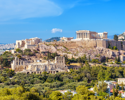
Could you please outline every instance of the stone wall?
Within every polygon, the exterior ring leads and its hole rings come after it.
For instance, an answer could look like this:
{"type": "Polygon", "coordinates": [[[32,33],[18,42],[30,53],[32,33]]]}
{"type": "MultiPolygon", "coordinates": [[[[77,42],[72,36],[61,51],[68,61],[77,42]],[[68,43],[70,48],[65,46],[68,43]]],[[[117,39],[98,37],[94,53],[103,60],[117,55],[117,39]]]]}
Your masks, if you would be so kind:
{"type": "Polygon", "coordinates": [[[35,45],[25,45],[25,49],[34,49],[38,46],[35,45]]]}
{"type": "Polygon", "coordinates": [[[111,47],[116,46],[118,50],[124,50],[125,52],[125,41],[117,41],[111,40],[113,41],[107,41],[108,44],[107,45],[111,44],[110,45],[111,47]]]}
{"type": "Polygon", "coordinates": [[[107,40],[101,40],[97,39],[97,40],[92,39],[90,40],[84,40],[78,41],[74,41],[60,42],[61,41],[57,42],[45,42],[45,44],[50,45],[52,45],[65,46],[65,47],[70,49],[71,48],[76,48],[80,46],[80,47],[87,48],[92,48],[101,47],[108,48],[110,44],[111,47],[116,46],[118,50],[125,50],[125,41],[121,41],[107,40]]]}

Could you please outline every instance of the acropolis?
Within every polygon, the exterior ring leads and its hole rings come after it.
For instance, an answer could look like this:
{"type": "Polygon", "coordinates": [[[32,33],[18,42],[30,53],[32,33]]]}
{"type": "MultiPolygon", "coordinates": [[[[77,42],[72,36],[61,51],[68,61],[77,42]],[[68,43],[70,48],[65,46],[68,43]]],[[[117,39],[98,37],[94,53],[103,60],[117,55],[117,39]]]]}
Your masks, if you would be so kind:
{"type": "MultiPolygon", "coordinates": [[[[68,37],[63,37],[59,40],[61,41],[47,42],[42,42],[42,39],[36,37],[36,38],[27,39],[23,40],[17,40],[16,43],[15,50],[10,52],[15,53],[16,49],[18,48],[24,51],[26,49],[31,49],[31,51],[35,50],[39,50],[39,56],[42,55],[42,52],[50,52],[54,53],[56,52],[61,56],[57,56],[55,59],[55,61],[51,61],[43,59],[39,57],[40,58],[33,59],[29,61],[28,59],[20,59],[16,57],[14,61],[12,62],[11,67],[11,68],[17,72],[32,73],[41,73],[45,71],[49,73],[53,73],[54,74],[58,72],[65,72],[69,71],[67,66],[65,64],[65,59],[63,52],[61,53],[57,51],[63,48],[66,49],[75,49],[80,47],[85,48],[94,48],[92,49],[101,48],[108,49],[109,47],[109,45],[112,49],[115,45],[118,50],[125,50],[125,41],[118,41],[112,40],[107,38],[108,32],[105,32],[99,33],[87,30],[78,30],[80,31],[76,31],[76,39],[73,39],[73,37],[67,38],[68,37]],[[59,48],[57,47],[60,46],[59,48]]],[[[123,61],[125,60],[125,56],[124,53],[120,53],[119,55],[121,59],[121,61],[123,61]]],[[[104,57],[110,56],[111,57],[112,57],[113,53],[106,52],[104,57]],[[109,55],[106,55],[107,54],[109,55]]],[[[72,55],[72,57],[76,57],[74,56],[72,55]]],[[[93,55],[91,58],[94,57],[93,55]]],[[[68,55],[70,54],[65,54],[68,55]]],[[[110,51],[109,49],[108,51],[110,51]]]]}

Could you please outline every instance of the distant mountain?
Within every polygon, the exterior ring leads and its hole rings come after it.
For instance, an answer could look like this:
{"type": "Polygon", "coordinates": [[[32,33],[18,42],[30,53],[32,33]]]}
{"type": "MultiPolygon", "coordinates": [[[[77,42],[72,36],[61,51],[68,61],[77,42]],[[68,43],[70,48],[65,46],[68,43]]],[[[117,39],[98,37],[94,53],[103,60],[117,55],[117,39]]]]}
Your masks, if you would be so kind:
{"type": "Polygon", "coordinates": [[[60,41],[60,37],[51,37],[53,38],[46,39],[45,42],[53,42],[54,40],[59,41],[60,41]]]}

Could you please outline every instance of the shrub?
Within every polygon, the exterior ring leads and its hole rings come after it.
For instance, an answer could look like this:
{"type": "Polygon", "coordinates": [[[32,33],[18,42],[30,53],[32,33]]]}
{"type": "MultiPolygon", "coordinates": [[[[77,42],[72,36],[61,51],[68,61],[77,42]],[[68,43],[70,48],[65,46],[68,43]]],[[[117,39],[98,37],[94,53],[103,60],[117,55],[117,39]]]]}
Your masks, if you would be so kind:
{"type": "Polygon", "coordinates": [[[110,62],[110,64],[113,64],[113,62],[110,62]]]}
{"type": "Polygon", "coordinates": [[[123,61],[123,64],[125,64],[125,61],[123,61]]]}
{"type": "Polygon", "coordinates": [[[116,46],[113,46],[113,50],[118,50],[116,46]]]}
{"type": "Polygon", "coordinates": [[[33,51],[32,53],[30,49],[25,49],[24,52],[25,55],[32,56],[34,55],[33,51]]]}
{"type": "Polygon", "coordinates": [[[97,59],[92,59],[92,63],[99,63],[99,60],[97,59]]]}
{"type": "Polygon", "coordinates": [[[21,53],[22,53],[22,50],[18,48],[17,47],[16,52],[21,53]]]}
{"type": "Polygon", "coordinates": [[[18,54],[17,56],[20,60],[21,59],[21,55],[18,54]]]}

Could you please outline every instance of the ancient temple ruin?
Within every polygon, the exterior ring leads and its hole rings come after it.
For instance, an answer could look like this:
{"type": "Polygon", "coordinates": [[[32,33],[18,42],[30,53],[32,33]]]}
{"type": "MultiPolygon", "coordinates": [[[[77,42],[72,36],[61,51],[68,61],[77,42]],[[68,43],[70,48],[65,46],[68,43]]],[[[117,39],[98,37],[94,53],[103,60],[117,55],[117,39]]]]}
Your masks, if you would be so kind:
{"type": "Polygon", "coordinates": [[[62,72],[68,72],[68,68],[65,64],[65,57],[60,56],[56,56],[58,57],[55,57],[55,62],[50,61],[48,60],[49,61],[43,60],[34,60],[34,62],[30,63],[27,61],[20,60],[20,59],[16,57],[15,60],[14,59],[11,65],[12,70],[15,70],[15,72],[20,72],[30,74],[28,73],[32,73],[41,74],[41,73],[46,71],[48,73],[57,74],[55,73],[62,72]]]}
{"type": "Polygon", "coordinates": [[[23,40],[17,40],[16,43],[15,49],[19,48],[23,50],[26,49],[31,49],[37,46],[39,42],[40,44],[42,41],[42,39],[35,37],[36,38],[32,38],[23,40]]]}
{"type": "Polygon", "coordinates": [[[107,39],[107,37],[108,33],[106,32],[100,33],[94,32],[87,30],[78,30],[80,31],[76,31],[77,39],[107,39]]]}

